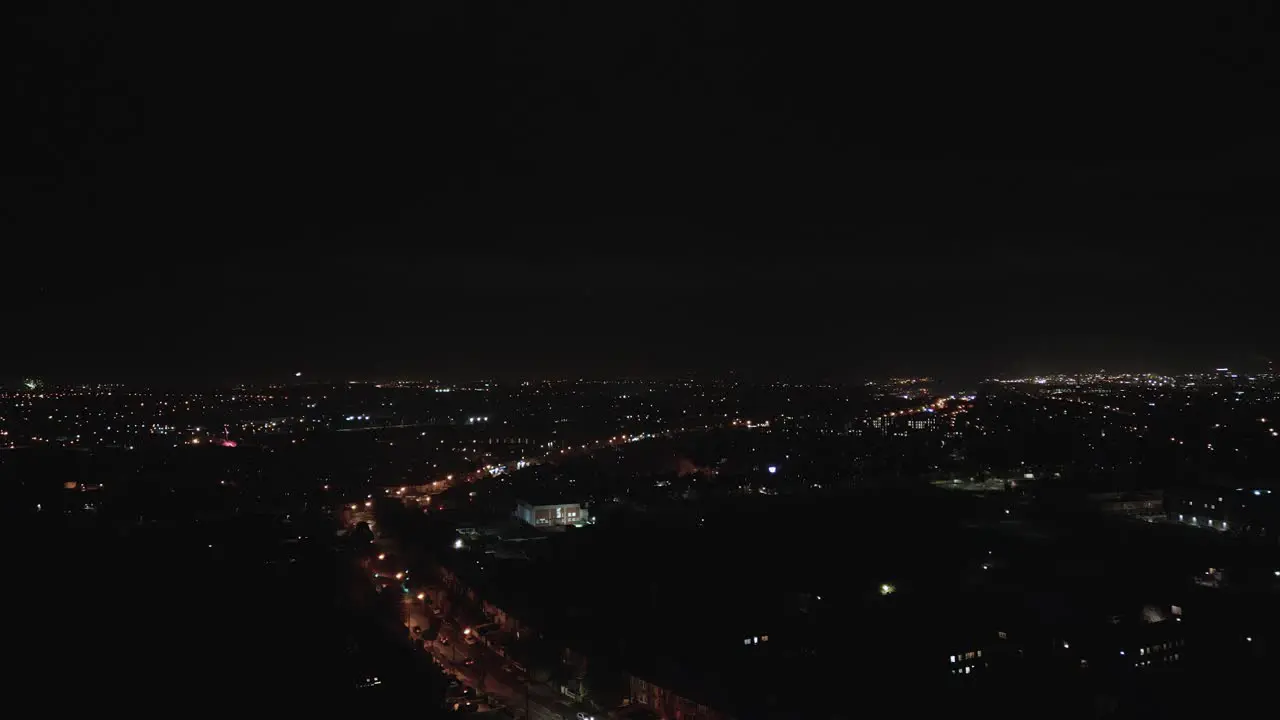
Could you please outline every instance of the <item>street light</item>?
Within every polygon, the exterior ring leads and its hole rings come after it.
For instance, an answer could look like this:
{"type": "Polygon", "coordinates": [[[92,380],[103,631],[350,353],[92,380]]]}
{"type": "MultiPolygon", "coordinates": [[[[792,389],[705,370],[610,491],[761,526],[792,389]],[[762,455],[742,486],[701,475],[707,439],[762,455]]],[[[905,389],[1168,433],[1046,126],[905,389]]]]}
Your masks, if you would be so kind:
{"type": "Polygon", "coordinates": [[[386,553],[380,553],[377,557],[378,560],[385,560],[386,555],[384,554],[386,553]]]}
{"type": "Polygon", "coordinates": [[[425,596],[425,592],[422,592],[418,593],[417,598],[420,601],[425,600],[426,594],[425,596]]]}

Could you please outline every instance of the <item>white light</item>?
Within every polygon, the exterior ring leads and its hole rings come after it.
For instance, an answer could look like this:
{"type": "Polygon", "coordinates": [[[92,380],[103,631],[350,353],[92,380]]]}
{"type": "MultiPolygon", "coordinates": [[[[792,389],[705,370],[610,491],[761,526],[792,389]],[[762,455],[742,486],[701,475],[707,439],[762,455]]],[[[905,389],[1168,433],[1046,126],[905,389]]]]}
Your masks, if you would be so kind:
{"type": "Polygon", "coordinates": [[[770,465],[767,469],[770,474],[776,474],[778,468],[774,465],[770,465]]]}
{"type": "Polygon", "coordinates": [[[461,549],[463,546],[463,539],[459,538],[455,540],[454,545],[453,545],[455,549],[461,549]]]}

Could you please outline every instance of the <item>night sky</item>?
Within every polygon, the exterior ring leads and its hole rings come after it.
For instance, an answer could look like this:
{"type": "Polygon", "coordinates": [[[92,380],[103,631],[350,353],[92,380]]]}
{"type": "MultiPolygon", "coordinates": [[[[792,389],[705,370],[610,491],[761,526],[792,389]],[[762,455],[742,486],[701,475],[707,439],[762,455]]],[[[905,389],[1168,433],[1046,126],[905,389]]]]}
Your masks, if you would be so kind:
{"type": "Polygon", "coordinates": [[[866,374],[929,373],[946,377],[1094,368],[1174,370],[1255,363],[1280,354],[1275,285],[1280,224],[1280,62],[1275,3],[1215,3],[1198,10],[938,9],[897,3],[838,15],[778,6],[750,12],[727,2],[614,4],[409,2],[289,11],[228,3],[37,3],[0,41],[17,102],[5,121],[2,379],[25,374],[76,380],[274,379],[301,370],[315,377],[411,377],[679,375],[855,379],[866,374]]]}

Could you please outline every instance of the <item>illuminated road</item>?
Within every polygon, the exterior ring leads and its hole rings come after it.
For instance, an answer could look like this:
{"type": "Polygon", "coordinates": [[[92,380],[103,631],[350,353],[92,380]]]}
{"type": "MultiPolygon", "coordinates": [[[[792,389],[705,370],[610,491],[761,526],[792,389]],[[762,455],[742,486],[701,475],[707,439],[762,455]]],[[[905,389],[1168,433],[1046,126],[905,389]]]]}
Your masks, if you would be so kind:
{"type": "MultiPolygon", "coordinates": [[[[518,716],[523,716],[526,706],[534,720],[576,720],[577,712],[567,708],[560,697],[547,686],[535,683],[527,685],[523,675],[508,670],[509,661],[480,643],[466,645],[463,629],[458,626],[454,618],[446,616],[439,632],[448,642],[443,645],[436,641],[426,643],[426,647],[445,669],[467,686],[476,688],[480,693],[490,695],[494,700],[515,710],[518,716]],[[464,664],[469,659],[475,660],[472,665],[464,664]]],[[[441,620],[432,614],[431,607],[424,599],[420,599],[415,584],[415,591],[403,595],[407,630],[412,634],[412,627],[426,628],[440,624],[441,620]]],[[[385,558],[399,557],[399,552],[394,542],[386,538],[376,541],[385,558]]],[[[376,557],[370,564],[370,580],[374,572],[379,572],[380,562],[376,557]]],[[[392,573],[395,567],[382,567],[381,572],[392,573]]],[[[381,564],[392,562],[387,558],[381,564]]]]}
{"type": "MultiPolygon", "coordinates": [[[[447,671],[455,675],[460,681],[514,710],[517,716],[524,717],[526,709],[533,720],[577,720],[579,712],[547,685],[528,682],[525,676],[508,670],[508,660],[482,644],[468,645],[455,617],[446,615],[439,633],[448,643],[443,645],[436,641],[426,643],[425,647],[447,671]],[[467,659],[475,661],[467,666],[467,659]]],[[[607,439],[561,448],[533,458],[514,459],[504,463],[481,466],[459,480],[473,482],[516,470],[529,465],[541,464],[559,458],[576,456],[655,438],[732,427],[749,429],[770,427],[770,422],[755,424],[739,419],[721,424],[682,428],[665,432],[615,436],[607,439]]],[[[443,621],[432,614],[430,605],[417,595],[423,587],[415,582],[413,592],[404,594],[406,629],[412,634],[412,627],[432,628],[443,621]]],[[[376,520],[371,501],[364,501],[348,507],[356,521],[363,520],[376,528],[376,520]]],[[[388,538],[379,538],[376,545],[390,558],[403,557],[394,541],[388,538]]],[[[455,484],[454,475],[433,481],[433,493],[448,490],[455,484]]],[[[370,572],[370,581],[377,568],[378,560],[374,559],[370,572]]],[[[393,573],[397,568],[382,568],[393,573]]],[[[442,592],[433,586],[432,592],[442,592]]]]}
{"type": "MultiPolygon", "coordinates": [[[[659,438],[670,438],[680,434],[685,434],[737,427],[743,429],[766,429],[772,426],[771,420],[759,423],[738,419],[714,425],[707,425],[631,435],[616,435],[606,439],[572,445],[531,458],[527,457],[478,467],[463,477],[464,481],[471,482],[515,471],[524,466],[543,464],[555,459],[581,456],[593,451],[619,447],[632,443],[659,438]]],[[[454,481],[451,475],[436,481],[440,483],[440,492],[452,488],[454,481]]]]}
{"type": "Polygon", "coordinates": [[[370,431],[389,429],[437,426],[439,423],[427,422],[421,422],[419,423],[413,423],[390,425],[383,425],[343,428],[336,429],[335,432],[347,432],[370,431]]]}

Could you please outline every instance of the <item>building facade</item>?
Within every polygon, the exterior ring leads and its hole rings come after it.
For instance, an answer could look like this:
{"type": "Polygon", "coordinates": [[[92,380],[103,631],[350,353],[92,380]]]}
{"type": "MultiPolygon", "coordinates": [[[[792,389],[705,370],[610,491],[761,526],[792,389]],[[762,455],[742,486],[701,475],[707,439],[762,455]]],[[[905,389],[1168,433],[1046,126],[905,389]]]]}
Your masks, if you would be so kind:
{"type": "Polygon", "coordinates": [[[545,527],[579,525],[586,523],[588,516],[587,510],[579,503],[557,503],[536,505],[521,501],[517,505],[514,515],[527,524],[537,527],[545,527]]]}

